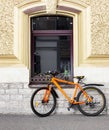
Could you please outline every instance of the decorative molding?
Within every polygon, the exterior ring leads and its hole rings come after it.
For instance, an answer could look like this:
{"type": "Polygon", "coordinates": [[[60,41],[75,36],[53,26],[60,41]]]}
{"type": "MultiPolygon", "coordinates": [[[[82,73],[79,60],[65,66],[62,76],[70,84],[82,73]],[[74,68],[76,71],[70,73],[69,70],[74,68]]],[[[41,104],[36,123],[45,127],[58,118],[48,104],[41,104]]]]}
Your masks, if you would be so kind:
{"type": "Polygon", "coordinates": [[[58,7],[57,5],[57,10],[62,10],[71,12],[77,14],[81,12],[81,11],[74,8],[63,6],[59,5],[58,7]]]}
{"type": "Polygon", "coordinates": [[[8,67],[13,66],[21,66],[21,63],[18,58],[13,55],[11,55],[7,54],[9,55],[4,55],[0,56],[0,67],[4,67],[8,65],[8,67]]]}
{"type": "Polygon", "coordinates": [[[24,7],[32,6],[33,5],[34,7],[34,4],[42,2],[42,0],[15,0],[14,3],[15,6],[19,8],[23,8],[21,7],[25,8],[24,7]]]}
{"type": "Polygon", "coordinates": [[[31,14],[35,12],[40,12],[38,11],[46,10],[46,6],[39,6],[35,7],[24,10],[24,13],[29,14],[27,15],[31,14]]]}
{"type": "Polygon", "coordinates": [[[59,3],[63,3],[61,4],[66,3],[67,6],[67,3],[70,7],[70,4],[74,6],[78,6],[77,7],[79,10],[79,6],[85,8],[83,7],[87,7],[90,6],[90,2],[91,4],[90,0],[59,0],[59,3]]]}
{"type": "Polygon", "coordinates": [[[45,0],[46,5],[46,9],[47,13],[51,14],[55,14],[56,13],[56,9],[58,1],[59,0],[45,0]]]}

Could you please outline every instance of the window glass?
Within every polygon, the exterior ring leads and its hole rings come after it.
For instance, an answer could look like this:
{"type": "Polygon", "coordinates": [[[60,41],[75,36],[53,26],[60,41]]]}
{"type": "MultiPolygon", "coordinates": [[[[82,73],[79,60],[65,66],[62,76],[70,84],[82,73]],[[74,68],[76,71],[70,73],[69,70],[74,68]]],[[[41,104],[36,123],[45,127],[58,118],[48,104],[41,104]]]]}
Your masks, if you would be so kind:
{"type": "Polygon", "coordinates": [[[68,30],[72,29],[72,26],[73,22],[71,17],[59,16],[48,16],[50,17],[46,16],[41,16],[39,17],[33,17],[32,20],[32,30],[68,30]]]}
{"type": "Polygon", "coordinates": [[[34,74],[32,75],[36,75],[37,74],[46,72],[50,70],[51,71],[57,70],[61,72],[62,73],[66,70],[68,70],[70,73],[70,57],[71,59],[70,54],[70,41],[69,36],[56,36],[54,37],[35,37],[34,52],[34,74]]]}
{"type": "Polygon", "coordinates": [[[67,77],[73,74],[72,71],[72,56],[72,49],[73,45],[72,40],[73,19],[71,17],[59,16],[38,16],[40,17],[35,17],[31,18],[31,30],[32,34],[31,50],[31,82],[34,83],[44,83],[48,82],[48,80],[43,74],[48,71],[55,71],[55,70],[59,71],[67,77]],[[39,77],[42,76],[44,77],[39,77]],[[55,29],[55,33],[54,31],[55,29]],[[57,33],[59,34],[56,34],[57,33]]]}

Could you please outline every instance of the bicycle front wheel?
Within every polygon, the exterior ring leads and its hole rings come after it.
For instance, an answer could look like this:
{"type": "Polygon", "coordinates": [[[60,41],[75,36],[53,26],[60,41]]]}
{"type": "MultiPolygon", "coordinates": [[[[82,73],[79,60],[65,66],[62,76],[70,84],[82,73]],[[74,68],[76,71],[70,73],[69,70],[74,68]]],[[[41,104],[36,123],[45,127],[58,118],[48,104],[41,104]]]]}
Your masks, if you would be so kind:
{"type": "Polygon", "coordinates": [[[88,96],[92,98],[92,102],[88,102],[88,98],[87,100],[86,97],[81,90],[80,92],[79,92],[77,97],[77,101],[79,102],[83,101],[85,103],[83,104],[78,104],[78,108],[81,113],[87,116],[96,116],[100,114],[104,109],[106,105],[106,100],[105,96],[101,90],[95,87],[87,87],[83,89],[88,95],[88,96]]]}
{"type": "Polygon", "coordinates": [[[52,91],[50,93],[49,98],[47,102],[43,102],[44,93],[46,92],[48,88],[44,87],[42,88],[40,88],[36,90],[33,94],[31,98],[31,107],[34,113],[37,115],[41,117],[45,117],[50,115],[54,110],[56,106],[56,98],[52,91]]]}

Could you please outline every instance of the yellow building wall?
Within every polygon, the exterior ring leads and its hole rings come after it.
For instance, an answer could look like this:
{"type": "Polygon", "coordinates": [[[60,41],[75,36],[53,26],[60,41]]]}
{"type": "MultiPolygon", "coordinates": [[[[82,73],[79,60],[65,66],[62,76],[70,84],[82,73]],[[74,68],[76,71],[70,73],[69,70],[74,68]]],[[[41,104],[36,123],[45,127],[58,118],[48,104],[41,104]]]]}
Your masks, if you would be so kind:
{"type": "MultiPolygon", "coordinates": [[[[15,36],[14,35],[15,27],[14,22],[15,24],[15,7],[26,5],[26,6],[31,3],[35,4],[40,3],[45,5],[47,10],[47,7],[50,8],[54,8],[53,5],[50,7],[48,6],[52,4],[59,4],[61,5],[61,3],[65,5],[66,3],[66,6],[71,3],[73,6],[78,5],[79,8],[79,5],[88,6],[86,7],[90,8],[90,14],[88,14],[90,19],[90,27],[89,25],[90,31],[90,45],[86,43],[88,47],[86,48],[89,48],[90,54],[89,58],[92,58],[92,65],[94,60],[93,57],[96,58],[101,58],[101,63],[103,59],[106,63],[108,66],[109,42],[109,31],[108,33],[109,27],[109,1],[107,0],[65,0],[55,0],[55,2],[53,3],[52,1],[48,0],[6,0],[0,0],[0,58],[1,61],[0,62],[2,65],[9,62],[8,61],[13,64],[17,63],[16,64],[20,63],[16,59],[15,55],[13,56],[16,50],[15,36]],[[52,3],[50,4],[47,6],[47,3],[52,3]],[[6,58],[6,62],[5,60],[6,58]]],[[[87,32],[85,32],[86,34],[84,35],[87,35],[87,32]]],[[[80,62],[82,61],[77,61],[80,62]]]]}

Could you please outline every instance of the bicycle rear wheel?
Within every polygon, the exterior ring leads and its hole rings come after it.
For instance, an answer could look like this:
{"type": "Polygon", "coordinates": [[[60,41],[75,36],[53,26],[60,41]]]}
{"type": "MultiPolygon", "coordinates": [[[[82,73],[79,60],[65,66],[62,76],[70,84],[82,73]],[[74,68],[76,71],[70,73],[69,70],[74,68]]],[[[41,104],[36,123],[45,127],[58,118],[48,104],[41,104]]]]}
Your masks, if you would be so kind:
{"type": "Polygon", "coordinates": [[[49,98],[47,102],[43,102],[44,94],[47,90],[49,88],[44,87],[42,88],[40,88],[36,90],[33,94],[31,98],[31,107],[34,113],[37,115],[41,117],[45,117],[50,115],[54,110],[56,106],[56,98],[51,90],[49,97],[49,98]]]}
{"type": "Polygon", "coordinates": [[[95,87],[88,87],[84,88],[84,91],[92,98],[92,102],[88,102],[88,101],[84,95],[82,91],[79,92],[77,98],[77,100],[78,102],[83,101],[86,103],[82,104],[78,104],[78,108],[80,112],[87,116],[96,116],[100,114],[104,109],[106,105],[106,100],[105,96],[101,90],[95,87]]]}

